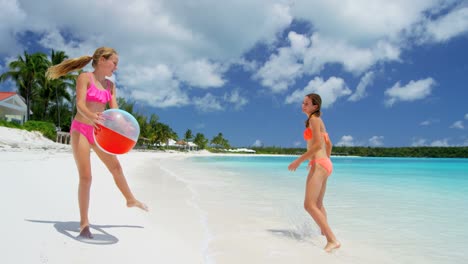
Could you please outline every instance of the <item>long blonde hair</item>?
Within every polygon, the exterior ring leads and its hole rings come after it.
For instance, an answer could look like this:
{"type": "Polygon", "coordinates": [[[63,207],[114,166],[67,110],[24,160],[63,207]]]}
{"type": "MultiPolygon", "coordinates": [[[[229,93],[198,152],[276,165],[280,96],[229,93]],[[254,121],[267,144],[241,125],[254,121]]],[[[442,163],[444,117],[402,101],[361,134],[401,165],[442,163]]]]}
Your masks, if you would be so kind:
{"type": "Polygon", "coordinates": [[[103,57],[107,59],[113,55],[118,53],[112,48],[106,47],[101,47],[96,49],[92,57],[88,55],[66,60],[59,64],[49,67],[46,73],[46,77],[49,79],[56,79],[61,77],[72,71],[78,70],[84,68],[92,60],[92,67],[95,68],[100,58],[103,57]]]}

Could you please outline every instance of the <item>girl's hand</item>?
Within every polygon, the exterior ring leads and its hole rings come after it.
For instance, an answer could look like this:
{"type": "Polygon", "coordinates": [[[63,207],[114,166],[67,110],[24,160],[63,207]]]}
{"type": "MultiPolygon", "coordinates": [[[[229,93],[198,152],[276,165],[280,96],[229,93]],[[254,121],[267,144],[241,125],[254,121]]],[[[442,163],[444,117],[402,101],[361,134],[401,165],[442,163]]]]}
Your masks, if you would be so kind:
{"type": "Polygon", "coordinates": [[[296,160],[291,163],[288,167],[288,170],[293,171],[294,171],[298,168],[300,164],[299,160],[296,159],[296,160]]]}
{"type": "Polygon", "coordinates": [[[98,112],[94,113],[90,119],[90,120],[93,124],[93,125],[97,130],[98,128],[98,126],[97,125],[102,123],[103,120],[104,122],[104,117],[102,116],[102,112],[98,112]]]}

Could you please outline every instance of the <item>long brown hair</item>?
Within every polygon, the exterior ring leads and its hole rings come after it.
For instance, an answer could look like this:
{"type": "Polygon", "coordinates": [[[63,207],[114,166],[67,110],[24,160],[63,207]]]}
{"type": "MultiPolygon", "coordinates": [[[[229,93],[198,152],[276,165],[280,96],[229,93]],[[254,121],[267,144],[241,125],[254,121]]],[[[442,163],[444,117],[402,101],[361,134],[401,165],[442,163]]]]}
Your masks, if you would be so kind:
{"type": "Polygon", "coordinates": [[[61,77],[72,71],[81,69],[87,65],[92,60],[92,67],[95,68],[100,58],[103,57],[107,59],[113,55],[118,53],[112,48],[106,47],[101,47],[96,49],[92,57],[87,55],[76,58],[66,60],[59,64],[49,67],[46,73],[46,77],[49,79],[56,79],[61,77]]]}
{"type": "Polygon", "coordinates": [[[315,93],[311,93],[306,95],[311,101],[312,103],[312,105],[316,105],[317,107],[317,109],[309,115],[306,121],[305,122],[305,127],[308,128],[309,126],[309,122],[310,118],[314,115],[318,117],[322,116],[321,115],[321,107],[322,101],[321,96],[315,93]]]}

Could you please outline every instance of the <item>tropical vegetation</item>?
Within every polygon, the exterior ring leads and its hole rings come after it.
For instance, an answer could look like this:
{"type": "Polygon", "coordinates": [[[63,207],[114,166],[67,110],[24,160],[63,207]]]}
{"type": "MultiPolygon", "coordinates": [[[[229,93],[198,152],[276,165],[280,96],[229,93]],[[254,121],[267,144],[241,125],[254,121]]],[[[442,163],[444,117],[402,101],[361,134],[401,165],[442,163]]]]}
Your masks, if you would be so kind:
{"type": "MultiPolygon", "coordinates": [[[[0,125],[39,131],[52,140],[56,138],[56,130],[68,131],[75,112],[75,95],[76,78],[80,72],[70,73],[56,80],[48,80],[45,76],[46,68],[60,63],[68,58],[65,52],[52,50],[50,56],[40,52],[30,54],[25,52],[9,63],[7,71],[0,74],[0,83],[10,80],[16,85],[17,91],[25,100],[27,106],[28,120],[23,126],[0,120],[0,125]]],[[[334,146],[332,155],[347,155],[373,157],[455,157],[468,158],[468,147],[415,147],[385,148],[334,146]]],[[[155,113],[148,116],[135,111],[133,102],[127,101],[123,98],[118,98],[119,107],[133,115],[137,120],[140,126],[140,138],[138,142],[139,147],[154,148],[166,146],[170,139],[179,140],[178,136],[169,125],[161,122],[155,113]]],[[[221,132],[216,135],[210,140],[203,133],[198,133],[194,136],[192,130],[188,129],[181,140],[187,141],[192,140],[201,149],[208,149],[212,151],[221,152],[232,147],[221,132]]],[[[306,149],[298,148],[264,147],[253,147],[257,154],[277,154],[298,155],[304,153],[306,149]]]]}
{"type": "MultiPolygon", "coordinates": [[[[468,158],[468,147],[408,147],[370,147],[348,146],[334,146],[332,150],[332,155],[337,156],[350,156],[373,157],[410,157],[449,158],[468,158]]],[[[294,155],[301,155],[307,150],[303,148],[292,148],[270,147],[253,147],[257,154],[271,154],[294,155]]]]}
{"type": "MultiPolygon", "coordinates": [[[[50,57],[41,52],[30,54],[26,51],[8,64],[8,68],[6,72],[0,73],[0,83],[10,80],[16,85],[17,91],[25,100],[27,107],[27,119],[29,120],[25,125],[33,121],[40,122],[50,122],[57,130],[68,131],[75,113],[75,95],[76,78],[80,72],[73,72],[55,80],[48,80],[45,76],[45,72],[49,67],[60,63],[69,58],[63,51],[58,51],[52,50],[50,57]]],[[[159,121],[159,117],[154,113],[149,116],[139,113],[134,110],[134,103],[127,101],[123,98],[118,98],[119,107],[133,115],[137,120],[140,126],[140,138],[137,145],[151,148],[165,146],[170,139],[179,140],[178,136],[169,125],[159,121]]],[[[221,133],[217,134],[210,142],[202,133],[197,133],[194,138],[192,131],[188,129],[184,136],[183,140],[188,141],[193,139],[200,149],[208,148],[208,141],[215,147],[229,147],[228,140],[223,137],[221,133]]],[[[51,134],[50,129],[46,129],[48,138],[55,139],[55,135],[51,134]]],[[[6,122],[0,122],[0,125],[6,125],[6,122]]],[[[38,127],[37,124],[32,127],[38,127]]]]}

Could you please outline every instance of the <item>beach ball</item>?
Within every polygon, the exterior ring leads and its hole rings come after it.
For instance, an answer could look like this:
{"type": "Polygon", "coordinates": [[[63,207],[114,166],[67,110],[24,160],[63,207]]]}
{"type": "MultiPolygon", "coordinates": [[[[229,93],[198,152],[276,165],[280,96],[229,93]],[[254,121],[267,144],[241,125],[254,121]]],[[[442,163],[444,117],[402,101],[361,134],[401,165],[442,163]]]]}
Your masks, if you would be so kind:
{"type": "Polygon", "coordinates": [[[134,147],[139,137],[140,129],[138,122],[130,113],[120,109],[109,109],[102,112],[103,121],[94,130],[94,137],[96,145],[103,151],[114,155],[127,153],[134,147]]]}

